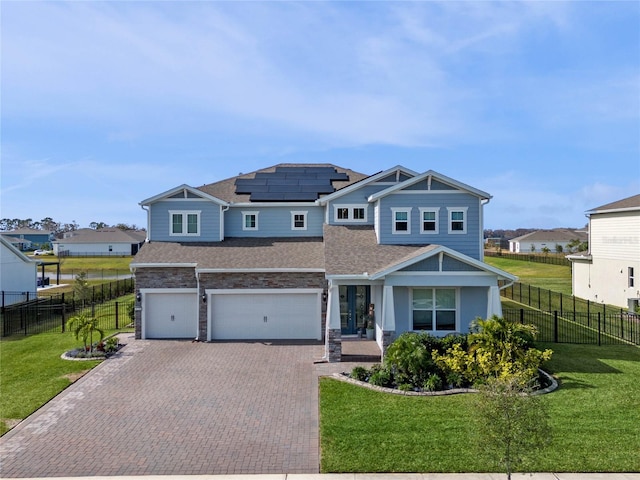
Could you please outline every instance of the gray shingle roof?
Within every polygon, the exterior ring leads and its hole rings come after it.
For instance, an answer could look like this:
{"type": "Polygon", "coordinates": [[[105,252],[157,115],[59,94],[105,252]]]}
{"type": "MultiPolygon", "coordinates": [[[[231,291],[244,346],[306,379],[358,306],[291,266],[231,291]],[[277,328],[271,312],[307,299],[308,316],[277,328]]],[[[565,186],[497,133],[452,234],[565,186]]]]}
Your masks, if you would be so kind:
{"type": "Polygon", "coordinates": [[[323,164],[280,164],[246,174],[242,174],[217,182],[201,186],[197,188],[199,190],[210,195],[230,203],[242,203],[249,202],[250,194],[235,194],[236,187],[235,183],[237,179],[250,179],[255,177],[256,173],[270,173],[275,172],[277,167],[333,167],[339,172],[348,174],[349,181],[334,181],[332,185],[338,190],[363,179],[369,177],[367,175],[327,163],[323,164]]]}
{"type": "Polygon", "coordinates": [[[383,270],[436,247],[432,245],[428,246],[414,245],[381,245],[377,244],[375,233],[372,226],[338,226],[324,225],[326,275],[356,275],[366,273],[372,274],[383,270]]]}
{"type": "Polygon", "coordinates": [[[321,238],[229,238],[222,242],[196,243],[151,242],[143,245],[131,264],[184,263],[195,263],[199,269],[324,269],[324,262],[323,243],[321,238]]]}
{"type": "Polygon", "coordinates": [[[588,212],[597,213],[601,211],[617,210],[622,209],[631,209],[640,208],[640,194],[630,197],[597,207],[588,212]]]}
{"type": "Polygon", "coordinates": [[[129,231],[112,228],[114,229],[91,230],[58,240],[52,243],[73,244],[102,243],[139,243],[144,241],[146,237],[146,231],[129,231]]]}
{"type": "Polygon", "coordinates": [[[554,230],[540,230],[511,239],[510,242],[521,242],[525,241],[546,242],[569,242],[575,239],[585,241],[589,238],[587,232],[567,229],[556,229],[554,230]]]}

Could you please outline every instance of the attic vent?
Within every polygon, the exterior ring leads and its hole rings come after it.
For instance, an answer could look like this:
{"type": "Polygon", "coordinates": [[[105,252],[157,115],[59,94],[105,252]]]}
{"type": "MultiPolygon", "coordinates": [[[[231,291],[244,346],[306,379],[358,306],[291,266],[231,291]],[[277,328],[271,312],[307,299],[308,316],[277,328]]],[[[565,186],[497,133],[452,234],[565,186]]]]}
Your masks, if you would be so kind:
{"type": "Polygon", "coordinates": [[[276,172],[256,173],[255,178],[249,179],[237,179],[235,183],[236,187],[236,194],[250,194],[250,201],[254,202],[303,201],[316,201],[321,194],[333,193],[335,189],[332,184],[333,181],[348,181],[350,177],[345,173],[338,172],[332,167],[276,167],[276,172]]]}

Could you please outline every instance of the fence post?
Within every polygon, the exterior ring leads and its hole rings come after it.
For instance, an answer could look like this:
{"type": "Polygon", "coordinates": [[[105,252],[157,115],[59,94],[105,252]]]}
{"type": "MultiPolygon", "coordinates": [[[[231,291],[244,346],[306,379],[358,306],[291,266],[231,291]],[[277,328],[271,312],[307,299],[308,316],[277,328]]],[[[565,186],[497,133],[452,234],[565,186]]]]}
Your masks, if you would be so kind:
{"type": "Polygon", "coordinates": [[[550,289],[548,291],[548,307],[550,311],[552,307],[551,299],[552,301],[552,293],[550,289]]]}
{"type": "Polygon", "coordinates": [[[119,320],[119,302],[115,302],[115,328],[118,329],[119,327],[118,318],[119,320]]]}
{"type": "Polygon", "coordinates": [[[561,292],[559,293],[560,297],[560,316],[564,316],[563,313],[563,296],[561,292]]]}
{"type": "Polygon", "coordinates": [[[538,293],[538,309],[541,310],[541,291],[540,287],[537,287],[538,293]]]}
{"type": "Polygon", "coordinates": [[[587,299],[587,326],[590,327],[590,300],[587,299]]]}
{"type": "Polygon", "coordinates": [[[620,338],[624,340],[624,329],[623,314],[623,310],[621,307],[620,312],[620,338]]]}
{"type": "Polygon", "coordinates": [[[524,324],[524,310],[522,307],[520,310],[520,323],[523,324],[524,324]]]}
{"type": "Polygon", "coordinates": [[[554,343],[558,343],[558,312],[556,311],[554,311],[554,343]]]}
{"type": "Polygon", "coordinates": [[[601,346],[601,314],[599,311],[597,315],[598,321],[598,346],[601,346]]]}

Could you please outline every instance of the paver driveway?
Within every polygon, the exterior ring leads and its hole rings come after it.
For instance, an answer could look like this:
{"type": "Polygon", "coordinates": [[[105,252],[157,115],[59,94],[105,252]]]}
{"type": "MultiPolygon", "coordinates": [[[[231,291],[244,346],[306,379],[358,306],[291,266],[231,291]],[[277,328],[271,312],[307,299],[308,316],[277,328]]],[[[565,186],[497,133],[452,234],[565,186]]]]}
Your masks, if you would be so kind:
{"type": "Polygon", "coordinates": [[[253,343],[194,343],[183,341],[146,341],[127,338],[128,344],[119,356],[103,363],[13,430],[0,439],[1,477],[179,474],[316,473],[319,467],[318,446],[318,387],[313,361],[322,355],[322,346],[316,345],[253,343]]]}

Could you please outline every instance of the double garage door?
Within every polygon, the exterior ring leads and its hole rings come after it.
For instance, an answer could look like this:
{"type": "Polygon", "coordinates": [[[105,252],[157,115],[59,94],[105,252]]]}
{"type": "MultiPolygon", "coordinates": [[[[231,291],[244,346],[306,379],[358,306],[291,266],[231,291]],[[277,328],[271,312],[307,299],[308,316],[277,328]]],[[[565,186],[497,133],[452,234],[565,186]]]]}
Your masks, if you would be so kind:
{"type": "MultiPolygon", "coordinates": [[[[321,339],[321,290],[309,289],[258,289],[256,290],[207,290],[208,340],[285,339],[321,339]]],[[[168,288],[161,291],[147,291],[143,309],[143,338],[193,338],[197,336],[199,298],[195,292],[171,292],[168,288]]]]}
{"type": "Polygon", "coordinates": [[[320,291],[303,289],[292,289],[288,290],[210,290],[209,326],[211,340],[254,339],[321,339],[320,302],[320,291]]]}

